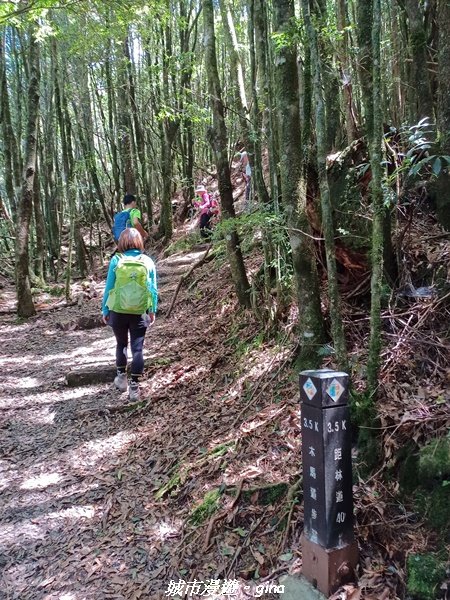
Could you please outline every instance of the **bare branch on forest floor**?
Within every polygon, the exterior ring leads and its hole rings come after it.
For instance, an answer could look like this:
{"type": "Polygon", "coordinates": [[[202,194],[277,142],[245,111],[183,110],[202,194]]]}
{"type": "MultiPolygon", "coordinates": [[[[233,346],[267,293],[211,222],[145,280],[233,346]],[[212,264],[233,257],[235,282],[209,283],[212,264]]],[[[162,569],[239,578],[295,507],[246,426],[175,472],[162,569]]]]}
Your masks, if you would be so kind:
{"type": "Polygon", "coordinates": [[[166,315],[166,318],[169,318],[173,308],[180,289],[182,285],[189,277],[194,270],[199,267],[203,265],[207,257],[212,246],[212,244],[209,244],[202,258],[192,265],[192,266],[186,274],[182,275],[175,291],[169,308],[166,315]]]}

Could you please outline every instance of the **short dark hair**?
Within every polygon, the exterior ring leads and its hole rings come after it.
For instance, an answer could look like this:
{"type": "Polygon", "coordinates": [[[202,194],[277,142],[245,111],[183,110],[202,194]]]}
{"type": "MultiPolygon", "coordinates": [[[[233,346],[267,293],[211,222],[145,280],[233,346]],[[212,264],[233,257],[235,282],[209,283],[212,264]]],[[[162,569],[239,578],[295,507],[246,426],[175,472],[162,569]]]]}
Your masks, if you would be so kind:
{"type": "Polygon", "coordinates": [[[135,201],[136,201],[136,197],[132,194],[125,194],[123,201],[123,204],[126,205],[130,204],[135,201]]]}
{"type": "Polygon", "coordinates": [[[118,242],[117,249],[120,254],[127,250],[133,249],[137,249],[143,252],[144,250],[144,245],[142,237],[138,230],[134,228],[125,228],[120,235],[118,242]]]}

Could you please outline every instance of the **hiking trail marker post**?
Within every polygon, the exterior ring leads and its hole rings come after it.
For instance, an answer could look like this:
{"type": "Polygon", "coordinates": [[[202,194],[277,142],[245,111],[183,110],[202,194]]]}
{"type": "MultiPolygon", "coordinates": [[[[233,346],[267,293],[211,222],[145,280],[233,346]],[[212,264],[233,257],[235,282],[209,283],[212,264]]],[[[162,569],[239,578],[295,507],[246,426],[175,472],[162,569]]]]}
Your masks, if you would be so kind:
{"type": "Polygon", "coordinates": [[[348,401],[348,375],[342,372],[323,369],[300,372],[301,421],[304,510],[304,530],[302,536],[302,569],[304,577],[328,597],[339,587],[343,571],[356,567],[358,560],[358,548],[353,536],[353,517],[351,435],[348,401]]]}

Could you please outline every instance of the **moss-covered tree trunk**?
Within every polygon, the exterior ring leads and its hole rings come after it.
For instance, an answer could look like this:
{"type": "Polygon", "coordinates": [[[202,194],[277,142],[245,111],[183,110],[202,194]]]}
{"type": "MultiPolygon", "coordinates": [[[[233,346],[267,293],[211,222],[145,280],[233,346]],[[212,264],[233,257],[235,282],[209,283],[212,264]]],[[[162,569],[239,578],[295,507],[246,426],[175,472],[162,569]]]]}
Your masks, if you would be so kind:
{"type": "Polygon", "coordinates": [[[336,264],[334,239],[335,233],[333,224],[332,209],[326,162],[327,152],[327,134],[324,91],[322,73],[322,63],[319,51],[319,46],[317,32],[312,23],[310,11],[309,0],[302,0],[302,12],[310,51],[312,71],[314,75],[313,84],[313,94],[315,110],[315,120],[317,144],[317,165],[319,180],[322,215],[322,224],[325,241],[328,286],[330,303],[330,312],[333,341],[339,366],[343,369],[347,369],[347,360],[346,345],[341,313],[336,264]]]}
{"type": "Polygon", "coordinates": [[[34,181],[33,198],[34,218],[35,222],[36,238],[35,274],[39,284],[41,285],[45,284],[45,270],[46,248],[46,228],[43,214],[39,180],[39,173],[36,161],[36,169],[34,181]]]}
{"type": "MultiPolygon", "coordinates": [[[[228,219],[235,219],[235,212],[233,202],[232,187],[230,169],[227,151],[228,143],[221,89],[217,66],[213,0],[203,0],[202,4],[203,10],[205,61],[208,83],[210,103],[213,116],[213,126],[209,133],[210,142],[215,156],[223,218],[228,219]]],[[[239,237],[235,227],[232,223],[227,230],[226,237],[227,250],[232,276],[238,299],[241,306],[250,307],[250,289],[240,245],[239,237]]]]}
{"type": "Polygon", "coordinates": [[[39,46],[32,32],[29,39],[29,79],[27,105],[28,109],[28,116],[26,130],[25,153],[25,159],[22,188],[18,211],[16,238],[16,274],[17,312],[20,317],[29,317],[36,314],[31,292],[29,273],[29,240],[30,228],[33,206],[33,193],[37,151],[37,127],[39,104],[39,46]]]}
{"type": "Polygon", "coordinates": [[[358,71],[364,111],[365,130],[370,141],[372,134],[373,123],[372,104],[373,91],[372,84],[372,68],[373,64],[371,39],[373,14],[373,0],[357,0],[356,9],[356,14],[357,20],[356,29],[359,51],[358,71]]]}
{"type": "MultiPolygon", "coordinates": [[[[450,29],[450,0],[438,0],[438,24],[439,28],[438,65],[438,79],[439,83],[438,94],[437,126],[438,136],[439,152],[444,155],[450,155],[450,37],[449,33],[450,29]]],[[[436,184],[436,196],[437,212],[439,220],[446,229],[450,231],[450,168],[448,165],[446,170],[441,173],[436,184]]]]}
{"type": "Polygon", "coordinates": [[[1,78],[0,82],[1,90],[0,102],[1,112],[1,119],[3,139],[4,175],[5,187],[9,205],[14,218],[17,210],[17,197],[20,192],[21,182],[19,152],[11,118],[10,103],[6,70],[6,64],[4,54],[4,38],[0,35],[0,66],[1,78]]]}
{"type": "Polygon", "coordinates": [[[358,121],[355,104],[353,98],[353,83],[351,78],[349,54],[348,29],[347,6],[347,0],[338,0],[336,6],[336,14],[337,26],[341,37],[338,44],[338,58],[341,80],[343,104],[345,112],[345,124],[348,146],[359,137],[358,121]]]}
{"type": "Polygon", "coordinates": [[[130,52],[130,34],[125,41],[125,54],[127,62],[128,84],[129,99],[133,120],[136,144],[136,148],[140,166],[141,186],[143,197],[148,213],[148,219],[150,223],[153,221],[153,211],[149,181],[151,175],[150,166],[147,161],[144,132],[141,122],[141,117],[136,94],[136,90],[133,61],[130,52]]]}
{"type": "Polygon", "coordinates": [[[127,39],[125,38],[123,42],[123,55],[118,74],[119,83],[117,96],[118,112],[118,140],[117,145],[122,167],[122,184],[124,193],[136,195],[137,191],[136,177],[134,167],[133,125],[130,113],[127,71],[127,64],[128,60],[126,55],[127,39]]]}
{"type": "Polygon", "coordinates": [[[381,334],[381,297],[383,274],[383,230],[384,212],[382,182],[382,154],[383,132],[383,115],[380,101],[381,93],[381,47],[380,43],[381,31],[381,0],[373,0],[372,52],[373,56],[373,87],[372,110],[373,117],[372,136],[370,142],[370,161],[372,173],[371,187],[372,197],[373,226],[372,237],[372,263],[370,329],[369,351],[367,372],[368,390],[371,396],[375,395],[378,385],[378,376],[380,364],[381,334]]]}
{"type": "MultiPolygon", "coordinates": [[[[179,118],[165,117],[162,122],[161,157],[162,188],[161,203],[161,214],[160,219],[159,234],[164,237],[166,242],[171,239],[173,231],[172,197],[173,157],[173,146],[179,127],[179,118]]],[[[164,107],[169,107],[175,103],[174,95],[178,95],[176,87],[170,77],[171,73],[170,64],[173,58],[172,39],[170,27],[167,25],[164,30],[164,52],[162,62],[162,92],[163,96],[162,101],[164,107]]]]}
{"type": "Polygon", "coordinates": [[[421,118],[428,117],[432,122],[434,114],[428,66],[427,38],[423,21],[423,10],[418,0],[405,0],[405,6],[408,19],[409,49],[410,47],[410,79],[408,89],[408,99],[409,113],[412,123],[417,123],[421,118]]]}
{"type": "MultiPolygon", "coordinates": [[[[290,41],[275,48],[275,76],[280,136],[280,160],[282,203],[287,219],[295,278],[295,288],[299,314],[299,366],[303,368],[313,368],[319,363],[317,350],[324,340],[323,322],[320,306],[320,296],[313,242],[306,208],[306,188],[303,176],[302,143],[300,127],[297,62],[295,46],[290,41]]],[[[274,32],[281,36],[287,35],[295,15],[293,0],[275,0],[274,5],[274,32]]]]}

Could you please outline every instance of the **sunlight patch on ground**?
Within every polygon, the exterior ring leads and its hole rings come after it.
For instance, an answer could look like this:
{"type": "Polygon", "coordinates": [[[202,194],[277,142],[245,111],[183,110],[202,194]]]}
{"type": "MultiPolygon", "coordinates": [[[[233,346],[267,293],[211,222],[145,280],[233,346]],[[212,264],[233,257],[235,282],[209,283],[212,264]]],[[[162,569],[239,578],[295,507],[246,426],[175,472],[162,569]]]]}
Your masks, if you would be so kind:
{"type": "Polygon", "coordinates": [[[42,474],[38,476],[32,477],[24,481],[20,486],[21,489],[31,490],[34,489],[43,489],[49,486],[60,482],[63,478],[57,473],[49,473],[45,474],[42,474]]]}
{"type": "Polygon", "coordinates": [[[95,507],[91,505],[86,505],[84,506],[74,506],[54,512],[45,515],[45,519],[48,520],[61,519],[61,518],[74,520],[83,519],[91,519],[95,517],[96,511],[95,507]]]}
{"type": "Polygon", "coordinates": [[[66,524],[73,523],[81,520],[92,519],[96,513],[95,507],[91,505],[74,506],[50,513],[35,517],[32,522],[26,520],[19,523],[0,525],[0,543],[6,545],[21,545],[27,540],[33,540],[44,539],[50,530],[60,526],[60,522],[63,518],[66,524]]]}
{"type": "Polygon", "coordinates": [[[160,522],[150,529],[151,536],[163,541],[169,538],[176,537],[181,535],[181,530],[183,522],[180,519],[175,522],[160,522]]]}
{"type": "Polygon", "coordinates": [[[118,454],[136,439],[136,434],[125,431],[122,431],[112,436],[88,442],[82,445],[72,452],[72,456],[70,460],[74,468],[80,466],[80,459],[84,466],[94,466],[106,458],[110,458],[112,454],[118,454]]]}
{"type": "MultiPolygon", "coordinates": [[[[58,404],[72,400],[81,399],[92,396],[93,392],[97,390],[98,386],[88,386],[76,388],[65,388],[62,390],[47,391],[41,395],[34,393],[23,395],[18,391],[16,392],[15,387],[9,383],[7,386],[9,389],[9,397],[4,396],[0,397],[3,410],[10,408],[16,410],[28,410],[37,406],[43,410],[45,405],[58,404]]],[[[48,424],[53,422],[54,412],[47,412],[47,414],[42,416],[42,420],[39,418],[34,417],[27,420],[32,422],[48,424]]],[[[33,415],[36,414],[34,410],[33,415]]]]}
{"type": "Polygon", "coordinates": [[[205,252],[205,250],[200,250],[202,251],[198,251],[185,254],[180,254],[179,258],[175,258],[175,255],[172,255],[170,261],[172,266],[181,265],[186,265],[199,259],[205,252]]]}
{"type": "Polygon", "coordinates": [[[18,383],[14,386],[23,389],[31,389],[36,387],[40,385],[40,380],[34,377],[28,377],[22,376],[18,379],[18,383]]]}
{"type": "Polygon", "coordinates": [[[12,465],[8,461],[0,460],[0,491],[8,488],[11,483],[11,481],[15,479],[18,475],[18,470],[14,469],[12,465]]]}

